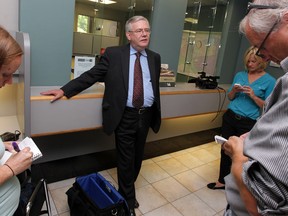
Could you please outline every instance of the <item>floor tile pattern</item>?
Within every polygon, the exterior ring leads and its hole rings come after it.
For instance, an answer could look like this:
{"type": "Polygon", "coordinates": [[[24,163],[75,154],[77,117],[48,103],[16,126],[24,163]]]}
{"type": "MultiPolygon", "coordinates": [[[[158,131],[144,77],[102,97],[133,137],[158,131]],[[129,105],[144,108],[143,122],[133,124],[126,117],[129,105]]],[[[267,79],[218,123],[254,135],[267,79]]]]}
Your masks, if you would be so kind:
{"type": "MultiPolygon", "coordinates": [[[[142,169],[136,183],[136,195],[141,207],[135,210],[137,216],[218,216],[222,216],[227,203],[224,190],[211,190],[206,187],[207,183],[211,182],[216,180],[219,172],[220,152],[220,145],[213,142],[208,143],[149,158],[143,161],[142,169]]],[[[69,208],[67,202],[67,197],[65,193],[71,186],[76,178],[69,178],[64,180],[54,182],[48,184],[49,192],[51,199],[53,216],[69,216],[69,208]]],[[[117,187],[117,175],[116,168],[114,167],[99,172],[117,187]]]]}

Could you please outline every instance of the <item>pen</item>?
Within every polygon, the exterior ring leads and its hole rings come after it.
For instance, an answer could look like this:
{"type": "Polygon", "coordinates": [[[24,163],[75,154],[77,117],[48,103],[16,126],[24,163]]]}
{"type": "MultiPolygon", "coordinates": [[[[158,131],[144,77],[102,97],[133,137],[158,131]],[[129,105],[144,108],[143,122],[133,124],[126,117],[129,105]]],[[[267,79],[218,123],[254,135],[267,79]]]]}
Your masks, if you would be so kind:
{"type": "Polygon", "coordinates": [[[16,142],[12,142],[12,145],[14,149],[16,152],[20,152],[20,150],[18,144],[16,142]]]}

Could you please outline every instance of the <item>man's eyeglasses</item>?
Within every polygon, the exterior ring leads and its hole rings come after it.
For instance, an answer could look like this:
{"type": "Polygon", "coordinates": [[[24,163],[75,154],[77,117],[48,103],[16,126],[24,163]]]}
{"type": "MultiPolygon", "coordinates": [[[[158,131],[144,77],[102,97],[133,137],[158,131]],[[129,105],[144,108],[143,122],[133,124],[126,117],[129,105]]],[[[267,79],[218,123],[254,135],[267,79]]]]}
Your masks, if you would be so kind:
{"type": "Polygon", "coordinates": [[[260,5],[249,2],[248,3],[246,15],[247,14],[251,11],[249,10],[256,9],[275,9],[279,8],[277,6],[267,5],[260,5]]]}
{"type": "Polygon", "coordinates": [[[148,28],[144,28],[146,29],[137,29],[133,31],[128,31],[139,35],[144,33],[145,31],[146,34],[150,34],[151,32],[152,31],[148,28]]]}
{"type": "MultiPolygon", "coordinates": [[[[264,47],[266,41],[270,35],[277,25],[279,21],[277,20],[273,25],[265,37],[258,49],[256,53],[256,55],[262,58],[265,58],[265,55],[260,53],[260,52],[264,47]]],[[[249,13],[251,9],[275,9],[279,8],[277,6],[267,5],[260,5],[249,2],[248,1],[247,11],[246,15],[247,14],[249,13]]]]}
{"type": "Polygon", "coordinates": [[[274,29],[278,23],[278,19],[273,25],[265,37],[258,49],[256,53],[256,55],[262,58],[265,58],[265,55],[260,52],[264,47],[266,41],[274,29]]]}

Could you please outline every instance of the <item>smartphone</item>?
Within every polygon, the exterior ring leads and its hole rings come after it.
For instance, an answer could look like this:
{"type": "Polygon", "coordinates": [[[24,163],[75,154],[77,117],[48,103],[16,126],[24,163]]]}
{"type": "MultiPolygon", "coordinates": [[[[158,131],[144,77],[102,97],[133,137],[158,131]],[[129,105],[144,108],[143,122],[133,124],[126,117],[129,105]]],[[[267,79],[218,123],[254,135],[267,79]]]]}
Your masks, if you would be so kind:
{"type": "Polygon", "coordinates": [[[223,136],[215,135],[214,139],[215,137],[215,142],[219,144],[222,144],[226,142],[228,140],[222,137],[223,136]]]}

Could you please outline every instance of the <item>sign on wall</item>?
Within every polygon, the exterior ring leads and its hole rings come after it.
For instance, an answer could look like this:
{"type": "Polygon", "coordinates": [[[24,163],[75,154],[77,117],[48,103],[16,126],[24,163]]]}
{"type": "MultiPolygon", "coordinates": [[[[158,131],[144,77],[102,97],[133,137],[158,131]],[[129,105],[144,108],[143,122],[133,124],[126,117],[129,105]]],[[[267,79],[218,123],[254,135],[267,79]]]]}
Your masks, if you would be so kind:
{"type": "Polygon", "coordinates": [[[74,78],[76,78],[80,76],[81,74],[90,69],[95,65],[95,57],[81,56],[75,56],[74,69],[74,78]]]}

